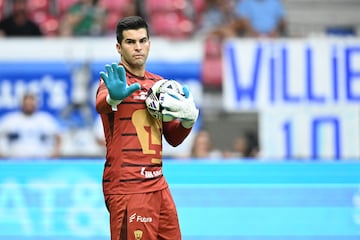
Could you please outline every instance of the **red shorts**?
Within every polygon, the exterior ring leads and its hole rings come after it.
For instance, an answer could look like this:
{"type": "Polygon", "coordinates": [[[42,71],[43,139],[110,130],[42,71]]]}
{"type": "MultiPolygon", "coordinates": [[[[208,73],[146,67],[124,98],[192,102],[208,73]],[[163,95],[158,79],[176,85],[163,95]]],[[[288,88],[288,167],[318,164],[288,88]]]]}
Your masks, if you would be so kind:
{"type": "Polygon", "coordinates": [[[180,240],[181,236],[177,212],[175,204],[171,195],[170,191],[167,187],[166,189],[154,192],[146,193],[122,195],[105,195],[105,202],[110,214],[110,222],[111,240],[180,240]]]}

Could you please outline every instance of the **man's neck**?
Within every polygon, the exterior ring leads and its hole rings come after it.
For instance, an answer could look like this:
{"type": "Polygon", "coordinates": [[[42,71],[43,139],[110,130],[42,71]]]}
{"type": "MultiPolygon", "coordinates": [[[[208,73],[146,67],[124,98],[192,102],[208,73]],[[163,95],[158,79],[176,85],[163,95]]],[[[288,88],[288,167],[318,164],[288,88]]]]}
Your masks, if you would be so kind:
{"type": "Polygon", "coordinates": [[[131,74],[136,76],[139,77],[144,77],[145,75],[145,67],[132,67],[126,64],[122,63],[126,70],[131,73],[131,74]]]}

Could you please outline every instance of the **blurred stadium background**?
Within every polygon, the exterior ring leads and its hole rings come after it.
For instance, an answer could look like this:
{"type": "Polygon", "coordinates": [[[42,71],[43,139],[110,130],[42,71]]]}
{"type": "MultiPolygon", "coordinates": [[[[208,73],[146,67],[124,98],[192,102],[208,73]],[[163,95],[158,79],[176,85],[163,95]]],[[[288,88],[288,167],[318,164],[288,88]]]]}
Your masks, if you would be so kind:
{"type": "MultiPolygon", "coordinates": [[[[181,33],[157,25],[156,21],[151,25],[153,33],[148,69],[170,79],[175,79],[190,85],[201,111],[201,117],[195,130],[206,129],[212,133],[214,146],[223,151],[229,150],[237,136],[247,133],[253,134],[259,142],[260,152],[257,158],[236,158],[196,159],[180,157],[183,152],[189,151],[195,132],[181,147],[173,149],[165,144],[165,172],[177,202],[184,240],[214,239],[280,240],[285,239],[308,240],[354,240],[360,238],[360,82],[360,0],[283,0],[286,11],[288,37],[270,40],[241,38],[229,39],[221,46],[222,58],[212,61],[206,58],[205,36],[191,36],[187,27],[181,33]]],[[[17,108],[21,94],[28,88],[38,92],[41,102],[41,108],[57,116],[63,127],[63,158],[49,161],[34,159],[0,159],[0,239],[109,239],[108,218],[101,193],[101,179],[104,150],[96,144],[93,128],[77,110],[64,117],[64,112],[76,90],[72,77],[76,69],[83,67],[92,75],[86,87],[89,94],[86,100],[92,110],[91,123],[96,121],[94,103],[99,71],[103,70],[104,64],[118,61],[113,33],[100,37],[59,38],[54,32],[58,23],[49,1],[31,0],[35,16],[47,34],[44,38],[0,38],[0,116],[17,108]]],[[[126,1],[104,1],[112,9],[120,10],[109,14],[109,29],[112,29],[126,1]]],[[[188,26],[192,19],[179,18],[172,26],[188,26]]],[[[193,11],[201,11],[201,1],[183,1],[194,4],[193,11]]],[[[7,10],[5,2],[0,0],[0,19],[7,10]]],[[[57,1],[58,5],[63,7],[71,1],[57,1]]],[[[158,7],[169,1],[158,0],[158,7]]],[[[169,20],[161,20],[159,24],[169,24],[169,20]]]]}

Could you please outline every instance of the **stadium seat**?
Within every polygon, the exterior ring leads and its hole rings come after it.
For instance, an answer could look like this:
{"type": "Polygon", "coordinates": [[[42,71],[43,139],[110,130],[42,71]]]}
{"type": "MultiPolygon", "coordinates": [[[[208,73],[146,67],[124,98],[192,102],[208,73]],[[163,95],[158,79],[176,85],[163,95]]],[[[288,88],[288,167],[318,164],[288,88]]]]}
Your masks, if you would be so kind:
{"type": "Polygon", "coordinates": [[[41,29],[42,27],[43,34],[47,37],[54,37],[58,36],[59,26],[59,22],[58,18],[50,15],[47,15],[45,19],[40,25],[41,29]]]}
{"type": "Polygon", "coordinates": [[[126,16],[133,15],[135,14],[135,5],[134,0],[100,0],[100,4],[106,9],[107,13],[107,18],[106,23],[107,31],[113,33],[117,23],[120,19],[126,16]]]}
{"type": "Polygon", "coordinates": [[[133,4],[133,0],[100,0],[100,4],[105,8],[106,8],[108,12],[122,12],[127,11],[125,10],[129,8],[130,7],[128,6],[133,4]]]}
{"type": "Polygon", "coordinates": [[[191,21],[183,16],[179,14],[171,12],[167,13],[166,12],[162,13],[151,14],[150,25],[151,30],[154,35],[172,38],[177,39],[183,39],[189,37],[192,33],[193,29],[193,25],[191,21]]]}
{"type": "Polygon", "coordinates": [[[222,43],[219,38],[211,37],[207,37],[204,42],[204,54],[203,63],[201,71],[202,80],[205,88],[217,89],[221,89],[222,85],[222,43]]]}
{"type": "Polygon", "coordinates": [[[222,44],[220,40],[214,37],[208,37],[205,41],[204,43],[205,47],[204,51],[205,53],[205,57],[217,57],[221,56],[222,52],[222,44]]]}
{"type": "Polygon", "coordinates": [[[201,78],[205,89],[221,89],[222,87],[222,58],[221,56],[219,57],[205,57],[203,60],[201,71],[201,78]]]}
{"type": "Polygon", "coordinates": [[[28,8],[30,13],[35,12],[43,12],[50,13],[50,0],[28,0],[28,8]]]}
{"type": "Polygon", "coordinates": [[[145,0],[145,8],[148,13],[150,13],[150,15],[155,12],[165,12],[172,11],[183,10],[186,6],[186,0],[145,0]]]}
{"type": "Polygon", "coordinates": [[[115,12],[109,12],[107,13],[106,24],[106,28],[108,33],[115,33],[115,29],[117,24],[119,20],[122,16],[119,13],[115,12]]]}
{"type": "Polygon", "coordinates": [[[38,11],[32,13],[31,17],[40,27],[44,35],[44,36],[48,37],[52,36],[56,36],[58,35],[59,25],[59,21],[57,17],[51,15],[44,12],[38,11]]]}
{"type": "Polygon", "coordinates": [[[144,8],[146,11],[150,25],[151,30],[153,34],[158,36],[171,38],[178,39],[183,39],[187,38],[192,35],[194,29],[194,25],[191,19],[186,14],[186,10],[189,4],[187,0],[146,0],[144,8]]]}

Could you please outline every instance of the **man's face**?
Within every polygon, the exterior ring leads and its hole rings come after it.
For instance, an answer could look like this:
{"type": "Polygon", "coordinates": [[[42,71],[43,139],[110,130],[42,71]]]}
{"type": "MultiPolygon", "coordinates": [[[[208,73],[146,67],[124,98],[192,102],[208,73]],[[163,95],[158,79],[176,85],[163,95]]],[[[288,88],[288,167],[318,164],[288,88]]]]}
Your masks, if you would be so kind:
{"type": "Polygon", "coordinates": [[[27,12],[27,2],[24,0],[17,0],[13,2],[13,14],[16,15],[25,15],[27,12]]]}
{"type": "Polygon", "coordinates": [[[134,30],[129,30],[123,31],[123,39],[121,43],[117,43],[116,46],[118,51],[121,56],[122,62],[125,66],[138,69],[144,68],[149,52],[150,46],[150,42],[147,36],[147,32],[145,28],[134,30]]]}
{"type": "Polygon", "coordinates": [[[23,112],[24,114],[29,115],[33,114],[35,112],[37,105],[37,99],[33,96],[32,96],[28,95],[30,96],[25,96],[23,100],[23,107],[22,105],[23,112]]]}

